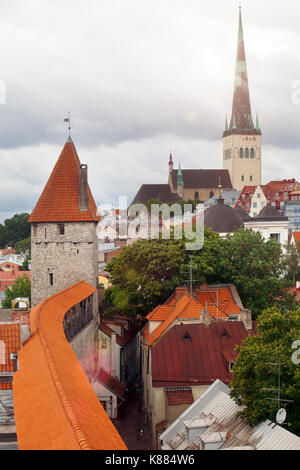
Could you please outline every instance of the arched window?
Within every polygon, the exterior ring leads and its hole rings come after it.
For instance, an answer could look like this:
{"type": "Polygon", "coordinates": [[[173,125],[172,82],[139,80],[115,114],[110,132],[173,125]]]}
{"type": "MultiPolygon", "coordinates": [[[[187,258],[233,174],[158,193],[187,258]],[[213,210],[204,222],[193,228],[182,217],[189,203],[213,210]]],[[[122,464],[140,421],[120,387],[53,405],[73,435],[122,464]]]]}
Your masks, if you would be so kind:
{"type": "Polygon", "coordinates": [[[199,193],[197,192],[195,192],[195,200],[198,201],[199,199],[199,193]]]}
{"type": "Polygon", "coordinates": [[[240,158],[243,158],[244,156],[244,152],[243,148],[240,148],[240,158]]]}
{"type": "Polygon", "coordinates": [[[245,153],[245,158],[249,158],[249,150],[250,149],[246,148],[245,153]]]}
{"type": "Polygon", "coordinates": [[[251,148],[250,154],[251,156],[251,158],[255,158],[255,152],[254,148],[251,148]]]}
{"type": "Polygon", "coordinates": [[[214,193],[212,190],[210,193],[210,198],[213,198],[214,197],[214,193]]]}

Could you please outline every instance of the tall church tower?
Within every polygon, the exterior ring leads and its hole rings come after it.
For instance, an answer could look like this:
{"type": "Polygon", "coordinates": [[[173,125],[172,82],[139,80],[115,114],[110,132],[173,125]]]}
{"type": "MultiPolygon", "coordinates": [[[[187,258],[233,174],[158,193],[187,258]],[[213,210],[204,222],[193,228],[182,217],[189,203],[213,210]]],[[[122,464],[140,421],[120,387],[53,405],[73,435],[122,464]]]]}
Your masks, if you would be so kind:
{"type": "Polygon", "coordinates": [[[223,136],[223,168],[228,170],[231,178],[233,188],[237,190],[242,190],[245,185],[261,185],[261,172],[262,136],[257,117],[255,127],[252,117],[249,90],[246,60],[241,10],[240,6],[239,15],[238,48],[237,55],[233,99],[232,114],[229,127],[226,119],[225,130],[223,136]]]}

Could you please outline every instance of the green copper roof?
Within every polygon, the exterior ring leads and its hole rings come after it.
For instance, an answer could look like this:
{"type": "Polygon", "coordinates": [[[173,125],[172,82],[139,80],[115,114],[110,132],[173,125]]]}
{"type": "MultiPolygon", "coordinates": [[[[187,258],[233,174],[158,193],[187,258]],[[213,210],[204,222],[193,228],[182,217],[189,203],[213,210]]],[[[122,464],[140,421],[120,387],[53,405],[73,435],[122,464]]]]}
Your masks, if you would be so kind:
{"type": "Polygon", "coordinates": [[[181,165],[179,163],[179,166],[177,178],[177,186],[184,186],[182,173],[181,169],[181,165]]]}

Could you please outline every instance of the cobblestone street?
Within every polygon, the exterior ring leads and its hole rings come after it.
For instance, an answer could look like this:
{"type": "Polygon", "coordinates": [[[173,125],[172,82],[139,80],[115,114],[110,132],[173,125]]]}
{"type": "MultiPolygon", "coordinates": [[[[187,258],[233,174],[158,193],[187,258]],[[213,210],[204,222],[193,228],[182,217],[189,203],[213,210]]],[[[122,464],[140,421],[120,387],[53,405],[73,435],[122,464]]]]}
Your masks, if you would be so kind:
{"type": "Polygon", "coordinates": [[[132,390],[128,393],[128,397],[125,403],[119,408],[118,415],[118,419],[113,421],[115,426],[123,439],[129,450],[151,450],[151,435],[150,426],[145,424],[144,419],[141,396],[141,389],[140,388],[132,390]],[[140,431],[142,430],[143,434],[142,437],[140,431]]]}

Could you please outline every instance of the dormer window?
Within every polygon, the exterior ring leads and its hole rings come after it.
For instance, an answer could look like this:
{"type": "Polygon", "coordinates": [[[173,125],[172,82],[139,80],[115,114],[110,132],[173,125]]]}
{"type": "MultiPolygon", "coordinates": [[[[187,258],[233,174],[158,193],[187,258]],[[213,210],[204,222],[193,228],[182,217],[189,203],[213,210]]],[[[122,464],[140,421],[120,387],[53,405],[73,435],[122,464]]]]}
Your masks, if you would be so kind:
{"type": "Polygon", "coordinates": [[[235,362],[230,362],[229,365],[229,372],[233,372],[233,367],[234,369],[235,362]]]}

